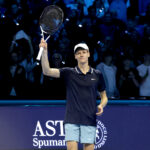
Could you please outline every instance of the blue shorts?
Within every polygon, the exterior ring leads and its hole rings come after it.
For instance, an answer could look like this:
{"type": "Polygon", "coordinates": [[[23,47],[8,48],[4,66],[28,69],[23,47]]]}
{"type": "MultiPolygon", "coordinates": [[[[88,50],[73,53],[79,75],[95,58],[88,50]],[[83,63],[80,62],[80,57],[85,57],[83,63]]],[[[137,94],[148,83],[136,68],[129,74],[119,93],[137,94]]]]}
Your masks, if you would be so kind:
{"type": "Polygon", "coordinates": [[[65,125],[65,140],[68,141],[74,141],[87,144],[93,144],[95,143],[96,135],[96,127],[94,126],[83,125],[73,124],[68,123],[66,124],[65,125]]]}

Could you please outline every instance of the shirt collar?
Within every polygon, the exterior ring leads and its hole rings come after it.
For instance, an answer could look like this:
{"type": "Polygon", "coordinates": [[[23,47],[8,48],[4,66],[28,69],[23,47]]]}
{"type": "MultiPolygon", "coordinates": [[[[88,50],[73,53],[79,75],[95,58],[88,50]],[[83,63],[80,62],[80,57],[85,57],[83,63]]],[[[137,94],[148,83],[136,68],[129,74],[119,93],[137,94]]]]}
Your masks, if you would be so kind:
{"type": "MultiPolygon", "coordinates": [[[[78,74],[83,74],[78,66],[76,66],[75,69],[78,74]]],[[[93,68],[91,66],[89,70],[87,73],[88,75],[88,73],[92,74],[93,72],[93,68]]]]}

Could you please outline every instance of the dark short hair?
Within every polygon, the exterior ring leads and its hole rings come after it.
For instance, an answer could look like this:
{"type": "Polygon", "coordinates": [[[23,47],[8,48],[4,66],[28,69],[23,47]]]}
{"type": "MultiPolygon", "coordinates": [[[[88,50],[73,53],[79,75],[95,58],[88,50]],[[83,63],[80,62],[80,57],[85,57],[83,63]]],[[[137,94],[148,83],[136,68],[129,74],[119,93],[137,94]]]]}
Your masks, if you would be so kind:
{"type": "MultiPolygon", "coordinates": [[[[79,47],[75,50],[74,54],[75,53],[80,50],[85,50],[87,49],[81,48],[83,47],[79,47]]],[[[88,51],[89,50],[87,50],[87,51],[88,51]]]]}

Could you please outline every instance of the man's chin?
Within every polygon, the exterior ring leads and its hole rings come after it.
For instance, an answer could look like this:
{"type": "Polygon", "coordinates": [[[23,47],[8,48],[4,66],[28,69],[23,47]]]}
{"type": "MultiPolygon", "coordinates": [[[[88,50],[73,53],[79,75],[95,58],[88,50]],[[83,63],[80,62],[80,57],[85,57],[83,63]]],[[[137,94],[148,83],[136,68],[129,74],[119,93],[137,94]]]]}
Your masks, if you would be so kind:
{"type": "Polygon", "coordinates": [[[80,61],[79,63],[83,65],[86,64],[86,61],[80,61]]]}

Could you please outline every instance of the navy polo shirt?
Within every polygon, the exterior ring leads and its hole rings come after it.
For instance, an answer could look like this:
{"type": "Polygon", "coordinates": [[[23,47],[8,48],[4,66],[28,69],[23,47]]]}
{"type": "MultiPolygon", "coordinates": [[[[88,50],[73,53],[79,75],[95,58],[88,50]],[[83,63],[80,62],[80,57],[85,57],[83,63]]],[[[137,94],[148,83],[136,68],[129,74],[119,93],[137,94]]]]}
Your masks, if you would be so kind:
{"type": "Polygon", "coordinates": [[[86,74],[83,74],[78,67],[74,67],[76,68],[61,68],[60,71],[60,77],[64,79],[66,86],[67,95],[66,100],[67,100],[65,117],[64,122],[65,123],[69,123],[87,125],[96,126],[96,115],[97,109],[96,105],[97,91],[99,91],[100,92],[105,90],[105,85],[103,77],[101,72],[95,69],[91,68],[90,69],[86,74]]]}

